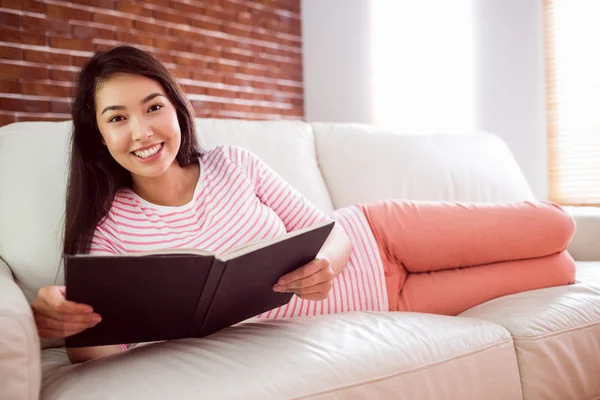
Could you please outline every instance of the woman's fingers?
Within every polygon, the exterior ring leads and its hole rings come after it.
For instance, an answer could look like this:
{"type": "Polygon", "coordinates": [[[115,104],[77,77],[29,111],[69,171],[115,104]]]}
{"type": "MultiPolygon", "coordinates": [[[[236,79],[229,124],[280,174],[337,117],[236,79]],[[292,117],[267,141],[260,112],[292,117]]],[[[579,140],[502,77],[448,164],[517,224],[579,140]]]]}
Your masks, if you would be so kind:
{"type": "Polygon", "coordinates": [[[52,319],[64,322],[81,322],[88,323],[101,320],[101,316],[97,313],[83,314],[69,314],[61,313],[51,308],[45,303],[34,303],[32,307],[35,313],[45,316],[52,319]]]}
{"type": "Polygon", "coordinates": [[[64,332],[79,331],[95,326],[99,322],[70,321],[66,322],[57,320],[47,317],[43,315],[36,315],[36,324],[40,327],[46,329],[55,330],[64,332]]]}
{"type": "Polygon", "coordinates": [[[314,286],[328,281],[332,281],[333,277],[333,271],[329,262],[327,259],[316,259],[311,262],[287,275],[281,278],[279,282],[273,287],[273,290],[279,292],[286,292],[293,291],[297,293],[298,289],[314,286]],[[282,281],[286,283],[279,283],[282,281]]]}
{"type": "Polygon", "coordinates": [[[330,262],[325,258],[316,258],[304,266],[303,266],[281,277],[277,283],[277,284],[281,286],[289,284],[295,281],[304,279],[317,273],[321,270],[328,268],[330,268],[330,262]]]}
{"type": "Polygon", "coordinates": [[[319,284],[308,287],[296,289],[292,291],[299,296],[304,299],[306,295],[315,295],[319,294],[322,299],[327,298],[332,287],[331,281],[326,281],[328,282],[323,282],[319,284]]]}
{"type": "Polygon", "coordinates": [[[70,322],[62,322],[40,315],[36,315],[35,318],[38,329],[38,333],[43,337],[49,337],[53,338],[60,337],[66,337],[80,332],[96,325],[98,323],[70,322]]]}
{"type": "Polygon", "coordinates": [[[70,301],[65,299],[64,294],[64,288],[60,286],[47,286],[40,289],[38,296],[48,307],[60,313],[71,314],[93,313],[93,310],[91,306],[70,301]]]}

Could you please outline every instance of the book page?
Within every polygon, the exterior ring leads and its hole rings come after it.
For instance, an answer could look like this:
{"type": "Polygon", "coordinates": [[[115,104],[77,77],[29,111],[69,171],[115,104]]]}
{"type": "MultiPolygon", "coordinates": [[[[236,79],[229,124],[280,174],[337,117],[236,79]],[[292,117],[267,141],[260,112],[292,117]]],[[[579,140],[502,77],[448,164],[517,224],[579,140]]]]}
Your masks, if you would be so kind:
{"type": "Polygon", "coordinates": [[[220,260],[224,262],[254,251],[291,238],[312,230],[334,223],[331,221],[325,221],[320,223],[284,234],[270,239],[258,240],[242,244],[233,248],[229,251],[220,256],[216,257],[220,260]]]}

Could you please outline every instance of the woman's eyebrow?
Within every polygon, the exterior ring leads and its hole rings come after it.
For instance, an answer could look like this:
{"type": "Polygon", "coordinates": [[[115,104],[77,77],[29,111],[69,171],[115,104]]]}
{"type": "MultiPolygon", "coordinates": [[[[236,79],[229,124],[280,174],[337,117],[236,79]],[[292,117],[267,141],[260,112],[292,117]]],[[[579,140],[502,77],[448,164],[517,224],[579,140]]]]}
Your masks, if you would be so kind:
{"type": "MultiPolygon", "coordinates": [[[[159,96],[164,96],[163,94],[156,92],[150,94],[144,98],[141,102],[141,104],[144,104],[159,96]]],[[[105,112],[111,110],[125,110],[125,106],[117,105],[112,105],[104,108],[101,114],[101,116],[105,112]]]]}

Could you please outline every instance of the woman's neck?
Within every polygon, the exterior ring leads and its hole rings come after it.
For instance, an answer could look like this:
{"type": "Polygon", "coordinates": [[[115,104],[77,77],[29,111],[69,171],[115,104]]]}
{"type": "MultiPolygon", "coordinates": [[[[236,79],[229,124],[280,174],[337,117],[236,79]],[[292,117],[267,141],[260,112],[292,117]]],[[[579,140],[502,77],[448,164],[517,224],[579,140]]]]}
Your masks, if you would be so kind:
{"type": "Polygon", "coordinates": [[[181,206],[187,204],[192,200],[199,177],[200,171],[200,167],[198,163],[194,162],[186,167],[181,167],[175,160],[172,165],[159,177],[153,178],[133,176],[133,191],[145,200],[151,203],[162,206],[181,206]]]}

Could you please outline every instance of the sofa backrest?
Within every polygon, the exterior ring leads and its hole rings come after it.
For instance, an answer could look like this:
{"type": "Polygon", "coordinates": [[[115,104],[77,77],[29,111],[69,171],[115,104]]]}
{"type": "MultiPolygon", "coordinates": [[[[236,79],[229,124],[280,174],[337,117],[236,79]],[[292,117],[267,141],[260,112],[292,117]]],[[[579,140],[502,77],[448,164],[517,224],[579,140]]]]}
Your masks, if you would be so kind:
{"type": "Polygon", "coordinates": [[[402,134],[381,130],[371,125],[342,123],[311,123],[316,138],[317,160],[336,209],[352,204],[390,198],[399,199],[442,201],[499,202],[534,200],[534,196],[516,160],[504,141],[497,136],[486,132],[425,134],[402,134]]]}
{"type": "MultiPolygon", "coordinates": [[[[325,212],[350,204],[388,198],[425,200],[504,201],[532,200],[533,196],[511,153],[502,141],[492,134],[454,135],[405,135],[382,131],[370,126],[353,124],[306,123],[298,121],[256,121],[197,119],[198,141],[206,150],[220,144],[235,144],[254,152],[308,199],[325,212]]],[[[63,283],[59,268],[69,141],[71,122],[20,122],[0,128],[0,256],[7,262],[29,300],[33,299],[41,285],[63,283]]]]}

